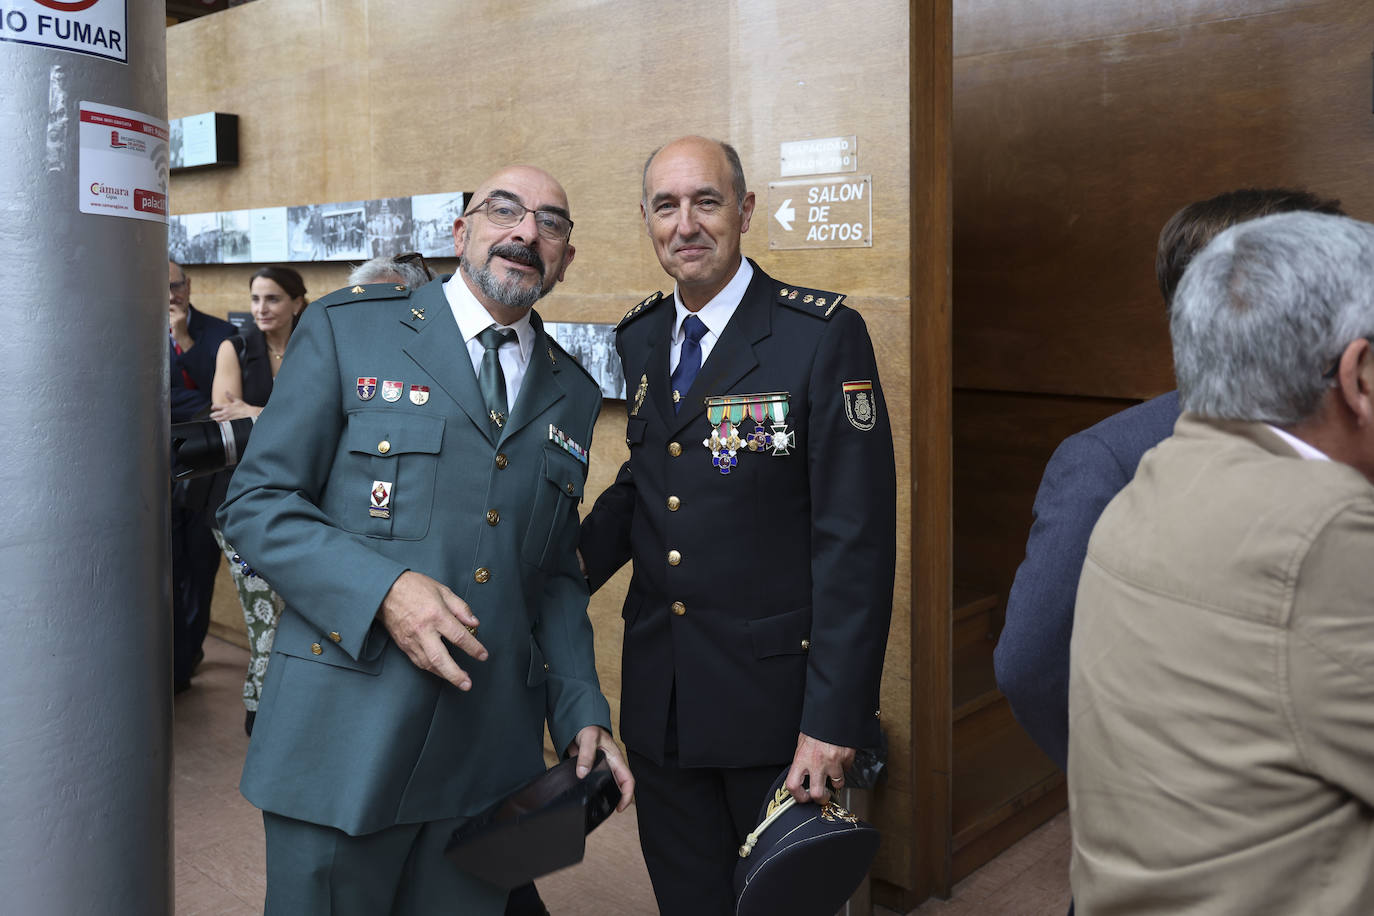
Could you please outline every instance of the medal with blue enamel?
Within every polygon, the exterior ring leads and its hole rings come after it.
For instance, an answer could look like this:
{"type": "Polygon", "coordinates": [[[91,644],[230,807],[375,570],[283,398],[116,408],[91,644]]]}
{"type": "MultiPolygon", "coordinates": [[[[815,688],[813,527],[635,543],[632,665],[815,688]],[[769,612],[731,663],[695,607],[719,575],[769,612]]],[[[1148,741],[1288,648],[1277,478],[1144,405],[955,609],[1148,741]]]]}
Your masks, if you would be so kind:
{"type": "Polygon", "coordinates": [[[712,465],[725,475],[738,465],[738,453],[742,448],[754,453],[761,453],[771,449],[774,456],[789,455],[788,447],[795,445],[794,434],[786,429],[785,420],[788,412],[790,396],[787,392],[767,392],[769,393],[714,396],[705,398],[707,418],[713,428],[710,435],[702,443],[712,453],[712,465]],[[746,417],[756,424],[748,434],[741,438],[739,425],[746,417]],[[771,424],[771,429],[765,426],[766,422],[771,424]]]}

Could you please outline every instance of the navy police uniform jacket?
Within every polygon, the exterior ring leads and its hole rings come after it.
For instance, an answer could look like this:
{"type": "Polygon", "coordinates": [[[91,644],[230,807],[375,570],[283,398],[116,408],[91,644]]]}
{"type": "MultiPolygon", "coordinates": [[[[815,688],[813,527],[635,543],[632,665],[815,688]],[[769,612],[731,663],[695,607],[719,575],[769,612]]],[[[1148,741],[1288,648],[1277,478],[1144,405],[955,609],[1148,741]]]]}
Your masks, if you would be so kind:
{"type": "Polygon", "coordinates": [[[601,397],[597,384],[534,323],[537,340],[518,397],[502,430],[492,430],[465,345],[439,281],[413,291],[385,284],[341,290],[313,304],[304,314],[220,514],[228,539],[285,600],[240,788],[251,803],[278,814],[363,835],[392,825],[473,814],[543,770],[543,730],[546,717],[555,746],[563,749],[585,725],[609,726],[609,710],[597,684],[586,591],[574,551],[587,462],[569,444],[588,448],[601,397]],[[374,617],[393,582],[405,570],[419,571],[449,586],[473,608],[490,658],[484,663],[452,650],[473,683],[469,693],[415,667],[374,617]]]}
{"type": "Polygon", "coordinates": [[[842,304],[843,296],[778,283],[757,267],[745,294],[675,414],[669,385],[670,335],[675,316],[673,298],[659,293],[632,309],[618,326],[617,343],[627,382],[629,460],[583,522],[581,546],[593,590],[633,557],[633,574],[625,605],[620,735],[629,747],[661,764],[670,703],[676,687],[678,760],[682,766],[757,766],[791,760],[800,731],[830,743],[858,747],[877,745],[880,679],[891,612],[895,561],[895,472],[891,431],[870,339],[860,315],[842,304]],[[773,445],[752,451],[742,443],[733,459],[709,447],[714,412],[735,410],[739,437],[773,429],[773,445]],[[756,423],[763,398],[735,398],[754,407],[720,406],[729,395],[785,395],[785,421],[756,423]]]}

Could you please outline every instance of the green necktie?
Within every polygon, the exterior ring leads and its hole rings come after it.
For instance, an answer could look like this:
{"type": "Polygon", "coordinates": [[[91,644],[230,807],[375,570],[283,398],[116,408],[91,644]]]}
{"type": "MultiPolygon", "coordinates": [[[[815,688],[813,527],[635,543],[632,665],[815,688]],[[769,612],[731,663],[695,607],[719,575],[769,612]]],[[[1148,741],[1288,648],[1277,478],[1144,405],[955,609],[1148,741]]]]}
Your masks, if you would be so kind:
{"type": "Polygon", "coordinates": [[[477,340],[485,347],[478,375],[479,388],[488,411],[488,415],[497,430],[503,427],[508,411],[505,377],[499,360],[498,350],[505,343],[515,339],[516,335],[514,329],[490,327],[477,334],[477,340]]]}

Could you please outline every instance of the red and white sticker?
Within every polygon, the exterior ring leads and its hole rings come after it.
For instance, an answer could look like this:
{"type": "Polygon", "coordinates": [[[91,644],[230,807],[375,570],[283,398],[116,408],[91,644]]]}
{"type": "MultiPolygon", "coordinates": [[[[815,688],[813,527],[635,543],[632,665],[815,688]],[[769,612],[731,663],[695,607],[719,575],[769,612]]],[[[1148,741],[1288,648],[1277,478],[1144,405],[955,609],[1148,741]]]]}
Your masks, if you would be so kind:
{"type": "Polygon", "coordinates": [[[168,210],[168,123],[143,113],[82,100],[79,119],[79,211],[85,213],[166,222],[168,210]]]}

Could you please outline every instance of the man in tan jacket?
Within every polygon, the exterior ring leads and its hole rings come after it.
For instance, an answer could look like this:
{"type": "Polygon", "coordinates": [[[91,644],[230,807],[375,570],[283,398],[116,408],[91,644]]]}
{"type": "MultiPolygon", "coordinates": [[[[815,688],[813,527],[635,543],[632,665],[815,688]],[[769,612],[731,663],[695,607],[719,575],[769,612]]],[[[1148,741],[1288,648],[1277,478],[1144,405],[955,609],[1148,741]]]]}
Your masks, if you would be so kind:
{"type": "Polygon", "coordinates": [[[1241,224],[1218,236],[1188,269],[1174,303],[1170,325],[1183,412],[1172,436],[1144,456],[1134,480],[1110,503],[1094,531],[1079,587],[1071,649],[1069,786],[1074,838],[1072,885],[1080,916],[1138,914],[1374,914],[1374,571],[1374,225],[1333,216],[1294,212],[1241,224]]]}

